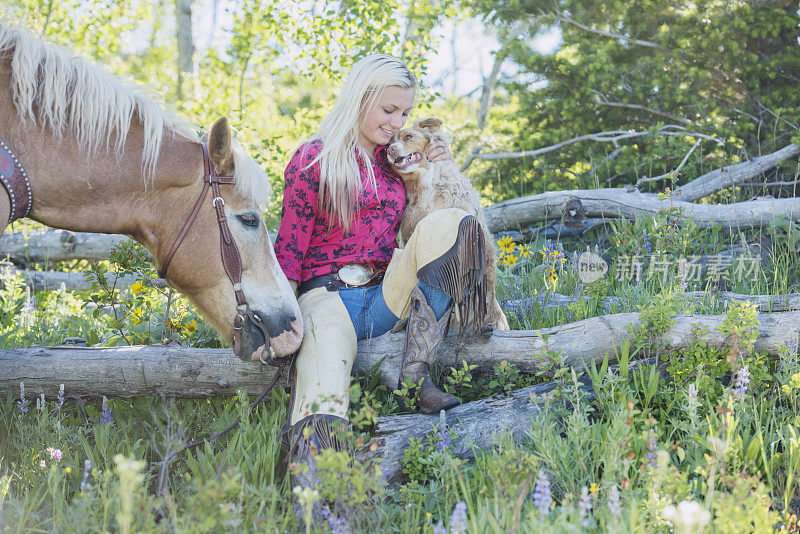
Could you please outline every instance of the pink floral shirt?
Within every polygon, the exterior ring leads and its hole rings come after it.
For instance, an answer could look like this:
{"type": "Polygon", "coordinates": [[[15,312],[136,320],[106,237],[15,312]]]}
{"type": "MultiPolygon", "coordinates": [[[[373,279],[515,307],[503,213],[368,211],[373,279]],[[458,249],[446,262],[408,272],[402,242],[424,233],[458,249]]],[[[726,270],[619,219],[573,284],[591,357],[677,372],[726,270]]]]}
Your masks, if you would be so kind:
{"type": "Polygon", "coordinates": [[[287,278],[301,282],[320,275],[329,274],[350,263],[364,263],[380,271],[385,270],[396,247],[400,221],[405,205],[405,185],[388,164],[385,146],[377,146],[372,163],[378,191],[369,184],[366,169],[361,169],[363,187],[357,202],[357,211],[348,233],[335,221],[331,224],[329,215],[318,207],[319,179],[319,164],[306,168],[319,152],[322,144],[318,141],[302,145],[294,154],[284,172],[285,184],[281,222],[275,245],[276,256],[287,278]]]}

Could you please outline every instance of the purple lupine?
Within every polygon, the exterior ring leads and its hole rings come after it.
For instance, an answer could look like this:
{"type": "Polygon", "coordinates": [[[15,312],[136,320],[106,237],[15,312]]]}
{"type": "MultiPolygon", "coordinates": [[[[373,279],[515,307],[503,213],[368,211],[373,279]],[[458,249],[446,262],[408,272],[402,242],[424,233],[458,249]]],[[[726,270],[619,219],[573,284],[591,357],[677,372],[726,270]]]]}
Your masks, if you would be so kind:
{"type": "Polygon", "coordinates": [[[586,486],[582,486],[580,498],[578,505],[580,514],[581,521],[583,526],[589,526],[589,517],[588,517],[591,512],[592,506],[592,500],[588,490],[586,486]]]}
{"type": "Polygon", "coordinates": [[[51,458],[57,461],[59,461],[62,459],[63,455],[62,450],[51,447],[47,447],[47,451],[51,458]]]}
{"type": "Polygon", "coordinates": [[[647,457],[650,461],[650,467],[655,467],[656,463],[657,456],[656,452],[657,446],[657,442],[655,434],[651,432],[647,448],[648,452],[647,453],[647,457]]]}
{"type": "Polygon", "coordinates": [[[534,505],[539,509],[542,521],[549,514],[552,498],[549,478],[545,472],[540,469],[537,474],[537,478],[533,496],[534,505]]]}
{"type": "Polygon", "coordinates": [[[448,426],[445,424],[440,424],[440,427],[437,431],[438,440],[436,441],[435,445],[438,451],[442,453],[448,450],[451,442],[451,438],[448,426]]]}
{"type": "Polygon", "coordinates": [[[466,526],[467,514],[466,516],[467,506],[465,502],[461,501],[455,505],[454,509],[450,518],[450,530],[451,534],[462,534],[466,532],[467,524],[466,526]]]}
{"type": "Polygon", "coordinates": [[[102,411],[101,416],[99,422],[102,424],[107,424],[111,422],[112,418],[112,410],[108,402],[107,398],[103,395],[101,407],[102,411]]]}
{"type": "Polygon", "coordinates": [[[92,467],[91,460],[86,459],[84,463],[84,472],[82,481],[80,485],[81,492],[87,488],[88,482],[92,467]]]}
{"type": "Polygon", "coordinates": [[[447,530],[443,525],[442,521],[440,521],[434,526],[433,533],[434,534],[448,534],[447,530]]]}
{"type": "Polygon", "coordinates": [[[608,507],[611,514],[615,516],[621,516],[621,508],[620,496],[618,488],[616,484],[613,484],[609,490],[608,501],[608,507]]]}
{"type": "Polygon", "coordinates": [[[736,376],[734,393],[738,397],[744,397],[747,392],[748,386],[750,382],[750,377],[749,366],[750,365],[746,364],[738,369],[736,376]]]}
{"type": "Polygon", "coordinates": [[[643,247],[647,252],[649,255],[652,251],[652,247],[648,234],[645,232],[643,236],[643,247]]]}
{"type": "Polygon", "coordinates": [[[23,414],[28,412],[28,405],[30,401],[26,400],[24,382],[20,382],[20,400],[16,402],[20,410],[23,414]]]}
{"type": "Polygon", "coordinates": [[[56,407],[55,411],[58,412],[60,411],[64,403],[65,399],[65,391],[64,384],[60,384],[56,407]]]}

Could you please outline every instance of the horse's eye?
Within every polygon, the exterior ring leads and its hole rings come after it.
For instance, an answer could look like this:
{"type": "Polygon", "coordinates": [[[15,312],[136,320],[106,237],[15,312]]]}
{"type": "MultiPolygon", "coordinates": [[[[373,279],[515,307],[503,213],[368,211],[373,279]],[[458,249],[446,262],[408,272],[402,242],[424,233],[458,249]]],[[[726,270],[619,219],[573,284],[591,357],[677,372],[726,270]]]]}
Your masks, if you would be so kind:
{"type": "Polygon", "coordinates": [[[240,222],[244,225],[250,227],[257,227],[259,224],[259,218],[257,215],[250,213],[239,215],[237,217],[240,222]]]}

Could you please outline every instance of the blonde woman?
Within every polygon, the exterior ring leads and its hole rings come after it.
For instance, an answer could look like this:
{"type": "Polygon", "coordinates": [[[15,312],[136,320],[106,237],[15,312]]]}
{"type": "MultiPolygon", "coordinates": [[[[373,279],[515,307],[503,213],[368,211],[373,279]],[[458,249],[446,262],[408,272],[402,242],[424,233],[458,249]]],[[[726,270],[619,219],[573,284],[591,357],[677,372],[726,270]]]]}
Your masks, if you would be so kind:
{"type": "MultiPolygon", "coordinates": [[[[399,59],[377,54],[360,59],[352,68],[334,108],[322,120],[318,131],[295,152],[285,171],[285,186],[281,223],[275,246],[278,262],[297,293],[305,327],[304,338],[292,372],[293,387],[289,418],[284,430],[288,433],[291,461],[308,467],[295,474],[291,485],[316,485],[313,453],[323,448],[345,448],[333,431],[337,425],[347,425],[350,375],[359,339],[380,335],[391,329],[401,317],[408,318],[400,381],[410,380],[419,385],[419,407],[423,413],[437,413],[460,403],[459,399],[438,389],[428,373],[437,347],[445,337],[451,310],[458,305],[462,320],[472,314],[481,318],[485,312],[485,290],[482,285],[483,236],[474,217],[458,209],[436,211],[420,222],[401,250],[396,239],[405,203],[405,185],[388,164],[386,146],[393,135],[403,127],[413,107],[417,84],[415,77],[399,59]]],[[[452,157],[446,146],[432,148],[426,156],[433,161],[452,157]]]]}

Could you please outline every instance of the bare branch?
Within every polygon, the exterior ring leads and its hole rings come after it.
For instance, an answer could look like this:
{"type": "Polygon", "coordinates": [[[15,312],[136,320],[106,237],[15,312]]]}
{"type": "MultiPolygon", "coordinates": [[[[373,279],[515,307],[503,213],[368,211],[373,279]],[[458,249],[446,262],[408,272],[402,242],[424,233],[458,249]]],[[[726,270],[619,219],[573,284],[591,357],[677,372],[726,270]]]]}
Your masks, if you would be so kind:
{"type": "Polygon", "coordinates": [[[702,140],[697,140],[693,146],[683,159],[677,168],[670,172],[658,176],[652,177],[643,177],[638,180],[635,185],[637,188],[643,183],[651,182],[660,180],[671,176],[678,177],[680,171],[685,165],[691,155],[697,147],[701,144],[702,140]]]}
{"type": "Polygon", "coordinates": [[[671,50],[653,42],[636,39],[620,34],[614,33],[585,25],[560,11],[550,11],[549,13],[557,20],[571,24],[579,28],[596,34],[615,39],[623,40],[636,45],[643,46],[669,52],[671,50]]]}
{"type": "Polygon", "coordinates": [[[653,114],[665,117],[675,122],[683,123],[687,125],[692,123],[692,121],[653,108],[649,108],[643,105],[609,101],[607,97],[602,93],[593,89],[591,91],[596,94],[599,99],[594,101],[599,105],[644,111],[653,114]]]}

